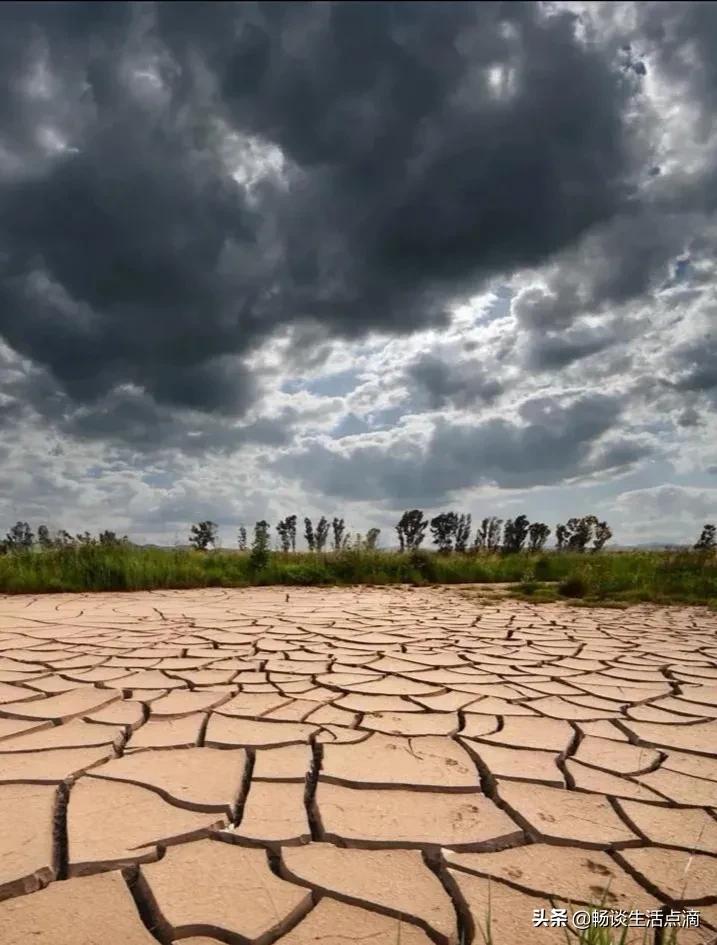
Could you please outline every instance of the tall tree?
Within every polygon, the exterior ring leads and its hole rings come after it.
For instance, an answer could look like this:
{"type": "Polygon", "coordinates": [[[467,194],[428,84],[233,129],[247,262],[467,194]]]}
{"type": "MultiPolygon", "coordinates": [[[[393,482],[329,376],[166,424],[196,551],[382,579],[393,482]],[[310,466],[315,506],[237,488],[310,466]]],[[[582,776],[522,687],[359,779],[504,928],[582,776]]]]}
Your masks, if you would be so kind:
{"type": "Polygon", "coordinates": [[[427,519],[425,519],[421,510],[415,509],[413,510],[404,512],[396,527],[399,540],[399,546],[401,551],[413,551],[418,549],[423,541],[425,536],[425,532],[429,524],[427,519]]]}
{"type": "Polygon", "coordinates": [[[509,553],[517,553],[521,551],[525,543],[529,530],[529,522],[526,516],[521,514],[513,520],[509,519],[505,524],[503,540],[503,550],[509,553]]]}
{"type": "Polygon", "coordinates": [[[552,530],[546,524],[535,522],[530,525],[529,530],[529,552],[537,552],[542,550],[552,530]]]}
{"type": "Polygon", "coordinates": [[[344,519],[340,518],[334,517],[332,521],[333,541],[333,546],[335,551],[341,550],[343,546],[343,539],[345,528],[344,519]]]}
{"type": "Polygon", "coordinates": [[[7,534],[6,539],[6,545],[10,551],[15,551],[30,550],[34,542],[34,536],[32,530],[27,522],[18,521],[10,530],[7,534]]]}
{"type": "Polygon", "coordinates": [[[241,525],[238,531],[238,546],[240,551],[246,551],[247,547],[247,532],[246,527],[241,525]]]}
{"type": "Polygon", "coordinates": [[[47,550],[53,547],[53,541],[50,535],[48,525],[42,524],[38,527],[37,534],[37,540],[42,550],[47,550]]]}
{"type": "Polygon", "coordinates": [[[310,518],[306,517],[304,519],[304,535],[309,551],[314,551],[316,546],[316,541],[312,523],[310,518]]]}
{"type": "Polygon", "coordinates": [[[117,546],[129,544],[129,540],[127,535],[122,536],[121,538],[117,536],[116,532],[109,530],[100,531],[98,538],[99,544],[105,546],[117,546]]]}
{"type": "Polygon", "coordinates": [[[579,518],[570,518],[567,523],[568,533],[568,550],[582,552],[584,552],[592,537],[593,529],[597,522],[597,518],[593,515],[589,515],[579,518]]]}
{"type": "Polygon", "coordinates": [[[501,536],[503,520],[496,517],[490,517],[488,524],[488,530],[486,544],[486,550],[491,553],[497,552],[501,544],[501,536]]]}
{"type": "Polygon", "coordinates": [[[472,547],[474,551],[484,551],[487,547],[490,523],[491,519],[487,517],[482,519],[479,527],[477,528],[472,547]]]}
{"type": "Polygon", "coordinates": [[[318,553],[323,551],[327,541],[330,527],[328,520],[322,515],[316,526],[315,537],[316,549],[318,553]]]}
{"type": "Polygon", "coordinates": [[[556,547],[558,551],[564,550],[567,546],[569,535],[569,530],[567,526],[559,523],[556,527],[556,547]]]}
{"type": "Polygon", "coordinates": [[[286,522],[290,541],[291,551],[296,552],[297,517],[295,513],[286,518],[286,522]]]}
{"type": "Polygon", "coordinates": [[[215,523],[207,520],[191,526],[189,541],[197,550],[207,550],[210,545],[215,548],[217,539],[218,527],[215,523]]]}
{"type": "Polygon", "coordinates": [[[472,518],[470,513],[459,515],[455,535],[455,548],[456,552],[465,553],[470,535],[472,518]]]}
{"type": "Polygon", "coordinates": [[[381,529],[373,527],[368,530],[366,535],[365,544],[366,548],[370,550],[376,549],[381,529]]]}
{"type": "Polygon", "coordinates": [[[270,525],[264,520],[255,523],[254,535],[250,557],[252,567],[259,569],[264,567],[268,563],[270,551],[269,552],[270,536],[270,525]]]}
{"type": "Polygon", "coordinates": [[[705,524],[699,538],[694,546],[694,550],[707,551],[713,551],[717,546],[717,527],[713,524],[705,524]]]}
{"type": "Polygon", "coordinates": [[[54,539],[54,544],[56,548],[72,548],[75,544],[75,540],[71,534],[64,529],[60,529],[57,533],[54,539]]]}
{"type": "Polygon", "coordinates": [[[595,552],[600,551],[612,536],[612,531],[606,521],[604,521],[595,523],[595,536],[593,542],[593,546],[592,550],[595,552]]]}
{"type": "Polygon", "coordinates": [[[454,512],[446,512],[438,515],[430,520],[430,527],[434,543],[438,546],[439,553],[449,553],[452,549],[458,525],[458,515],[454,512]]]}
{"type": "Polygon", "coordinates": [[[281,549],[283,553],[288,553],[291,546],[291,539],[287,520],[280,520],[276,527],[276,529],[280,537],[281,549]]]}

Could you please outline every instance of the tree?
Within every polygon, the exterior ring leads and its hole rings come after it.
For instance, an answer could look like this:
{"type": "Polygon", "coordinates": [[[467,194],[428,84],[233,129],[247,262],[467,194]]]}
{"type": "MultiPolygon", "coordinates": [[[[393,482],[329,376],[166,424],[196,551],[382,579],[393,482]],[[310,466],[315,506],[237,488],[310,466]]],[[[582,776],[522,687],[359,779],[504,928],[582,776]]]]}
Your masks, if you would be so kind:
{"type": "Polygon", "coordinates": [[[433,541],[438,547],[439,553],[450,553],[453,547],[453,543],[456,533],[458,525],[458,515],[454,512],[447,512],[438,515],[431,519],[430,525],[433,541]]]}
{"type": "Polygon", "coordinates": [[[466,552],[471,529],[472,516],[469,512],[468,514],[461,514],[458,519],[455,536],[455,550],[462,553],[466,552]]]}
{"type": "Polygon", "coordinates": [[[270,526],[264,519],[255,524],[254,535],[250,557],[250,561],[253,568],[260,569],[266,566],[269,560],[270,553],[269,548],[270,539],[269,534],[270,526]]]}
{"type": "Polygon", "coordinates": [[[91,546],[97,544],[96,540],[87,529],[84,533],[77,533],[75,537],[77,543],[81,546],[91,546]]]}
{"type": "Polygon", "coordinates": [[[425,532],[429,524],[427,519],[425,519],[421,510],[416,509],[404,512],[399,522],[395,527],[398,534],[400,549],[402,551],[414,551],[418,549],[423,541],[425,536],[425,532]]]}
{"type": "Polygon", "coordinates": [[[9,551],[16,551],[29,550],[33,547],[34,537],[33,532],[27,522],[18,521],[10,530],[7,534],[6,539],[6,545],[9,551]]]}
{"type": "Polygon", "coordinates": [[[317,552],[323,552],[328,536],[330,526],[328,520],[322,515],[317,524],[315,534],[315,543],[317,552]]]}
{"type": "Polygon", "coordinates": [[[314,551],[316,546],[316,541],[311,519],[305,516],[304,521],[304,534],[309,551],[314,551]]]}
{"type": "Polygon", "coordinates": [[[523,513],[514,519],[514,530],[513,537],[515,549],[518,553],[522,550],[529,534],[529,520],[523,513]]]}
{"type": "Polygon", "coordinates": [[[612,532],[605,520],[601,522],[597,522],[595,526],[595,534],[592,551],[596,552],[602,549],[606,543],[612,536],[612,532]]]}
{"type": "Polygon", "coordinates": [[[294,514],[287,517],[285,520],[287,526],[291,549],[292,553],[296,551],[297,516],[294,514]]]}
{"type": "Polygon", "coordinates": [[[597,523],[597,519],[593,514],[579,518],[570,518],[567,523],[568,535],[568,550],[580,552],[584,552],[592,537],[593,529],[597,523]]]}
{"type": "Polygon", "coordinates": [[[556,546],[558,551],[564,550],[567,545],[569,534],[569,530],[567,526],[563,524],[557,524],[556,529],[556,546]]]}
{"type": "Polygon", "coordinates": [[[238,546],[240,551],[246,551],[247,547],[247,531],[244,525],[241,525],[238,531],[238,546]]]}
{"type": "Polygon", "coordinates": [[[107,546],[117,546],[129,544],[129,540],[127,535],[123,535],[120,539],[114,531],[104,530],[99,534],[98,539],[100,545],[107,546]]]}
{"type": "Polygon", "coordinates": [[[372,527],[367,533],[365,541],[365,545],[368,550],[375,550],[377,546],[378,538],[380,534],[380,528],[372,527]]]}
{"type": "Polygon", "coordinates": [[[42,524],[38,527],[37,536],[37,540],[42,550],[50,550],[53,546],[53,541],[50,535],[49,530],[47,525],[42,524]]]}
{"type": "Polygon", "coordinates": [[[529,527],[529,552],[538,552],[542,550],[552,530],[546,524],[534,522],[529,527]]]}
{"type": "Polygon", "coordinates": [[[338,551],[341,550],[342,546],[343,537],[345,530],[344,518],[334,517],[332,522],[333,540],[334,551],[338,551]]]}
{"type": "Polygon", "coordinates": [[[713,551],[717,546],[717,527],[713,524],[705,524],[703,528],[700,536],[694,547],[695,550],[706,551],[713,551]]]}
{"type": "Polygon", "coordinates": [[[472,550],[476,552],[481,551],[486,549],[487,545],[490,519],[486,517],[482,519],[480,525],[476,530],[476,532],[472,546],[472,550]]]}
{"type": "Polygon", "coordinates": [[[54,539],[54,546],[57,548],[70,548],[75,546],[75,540],[71,534],[64,529],[60,529],[57,533],[54,539]]]}
{"type": "Polygon", "coordinates": [[[217,534],[218,526],[214,523],[207,520],[191,526],[189,541],[195,549],[204,551],[208,549],[210,545],[215,547],[217,539],[217,534]]]}
{"type": "Polygon", "coordinates": [[[496,517],[490,517],[488,524],[488,530],[486,542],[486,550],[491,553],[497,552],[501,544],[501,535],[503,520],[496,517]]]}
{"type": "Polygon", "coordinates": [[[506,521],[504,530],[503,543],[503,550],[508,553],[519,553],[523,547],[529,531],[529,523],[526,515],[518,515],[515,520],[510,519],[506,521]]]}
{"type": "Polygon", "coordinates": [[[291,537],[287,520],[282,520],[277,524],[276,529],[280,537],[281,550],[285,554],[289,552],[291,545],[291,537]]]}

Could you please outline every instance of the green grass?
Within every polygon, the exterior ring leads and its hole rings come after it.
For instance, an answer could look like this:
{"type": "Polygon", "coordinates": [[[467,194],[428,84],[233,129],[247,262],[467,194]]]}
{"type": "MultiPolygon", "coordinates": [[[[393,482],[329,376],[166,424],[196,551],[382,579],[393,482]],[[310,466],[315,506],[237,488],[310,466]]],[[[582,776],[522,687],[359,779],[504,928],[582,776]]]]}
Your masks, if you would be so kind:
{"type": "Polygon", "coordinates": [[[66,549],[12,553],[0,557],[0,593],[111,591],[263,585],[440,584],[506,584],[506,593],[537,602],[563,599],[577,605],[599,604],[617,606],[643,601],[717,605],[717,555],[691,552],[609,552],[589,554],[547,552],[538,554],[444,555],[425,550],[413,555],[377,550],[286,554],[271,552],[264,567],[253,567],[249,554],[230,551],[199,552],[190,550],[97,545],[66,549]]]}

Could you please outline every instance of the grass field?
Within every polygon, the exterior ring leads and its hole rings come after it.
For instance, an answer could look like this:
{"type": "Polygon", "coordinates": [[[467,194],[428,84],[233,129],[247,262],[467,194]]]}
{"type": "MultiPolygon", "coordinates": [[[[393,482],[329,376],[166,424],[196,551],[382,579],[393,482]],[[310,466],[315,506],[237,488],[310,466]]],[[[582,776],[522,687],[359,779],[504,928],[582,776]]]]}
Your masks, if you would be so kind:
{"type": "Polygon", "coordinates": [[[248,553],[221,550],[202,552],[192,550],[90,545],[74,548],[10,553],[0,557],[0,593],[26,593],[141,590],[165,588],[229,587],[259,585],[408,584],[507,583],[509,593],[537,601],[564,599],[588,603],[596,601],[623,602],[695,603],[717,607],[717,557],[714,553],[649,551],[603,551],[596,554],[547,551],[539,554],[440,554],[429,550],[407,555],[391,551],[350,550],[334,553],[270,553],[264,566],[256,566],[248,553]]]}

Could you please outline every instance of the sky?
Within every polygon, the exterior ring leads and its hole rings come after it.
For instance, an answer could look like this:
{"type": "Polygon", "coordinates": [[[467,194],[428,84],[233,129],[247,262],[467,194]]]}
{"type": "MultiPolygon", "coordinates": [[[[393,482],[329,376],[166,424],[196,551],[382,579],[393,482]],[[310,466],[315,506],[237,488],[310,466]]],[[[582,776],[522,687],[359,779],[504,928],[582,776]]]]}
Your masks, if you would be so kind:
{"type": "Polygon", "coordinates": [[[712,2],[562,3],[343,2],[339,3],[3,3],[0,7],[0,402],[0,532],[19,519],[73,532],[110,528],[141,542],[185,543],[191,522],[214,520],[224,546],[235,545],[238,526],[289,515],[344,517],[351,532],[380,527],[382,545],[395,544],[393,527],[403,511],[416,507],[431,515],[450,510],[555,523],[591,512],[610,523],[616,543],[694,542],[705,522],[717,520],[717,363],[715,250],[717,239],[717,4],[712,2]]]}

